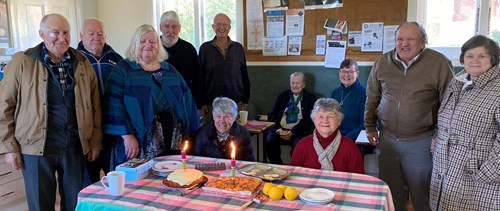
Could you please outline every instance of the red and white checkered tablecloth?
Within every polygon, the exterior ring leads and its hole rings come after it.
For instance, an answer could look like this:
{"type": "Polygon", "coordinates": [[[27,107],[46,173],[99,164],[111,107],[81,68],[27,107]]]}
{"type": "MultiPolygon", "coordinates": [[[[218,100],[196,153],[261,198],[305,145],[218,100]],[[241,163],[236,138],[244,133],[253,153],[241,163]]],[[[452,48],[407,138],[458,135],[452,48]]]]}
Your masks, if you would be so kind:
{"type": "MultiPolygon", "coordinates": [[[[358,211],[367,210],[394,210],[393,202],[390,190],[386,183],[377,178],[368,175],[312,169],[292,166],[266,164],[292,172],[287,179],[272,183],[295,187],[299,192],[311,188],[327,188],[335,193],[333,202],[326,205],[313,205],[302,202],[298,197],[293,201],[283,199],[278,201],[268,200],[259,204],[253,203],[245,210],[354,210],[358,211]]],[[[240,198],[197,190],[185,196],[181,196],[181,192],[177,190],[165,189],[161,182],[164,178],[152,174],[137,182],[126,182],[125,191],[121,196],[112,196],[99,182],[89,186],[80,191],[77,210],[185,210],[240,210],[241,206],[251,199],[240,198]]],[[[226,166],[230,166],[230,160],[193,156],[188,155],[187,160],[188,166],[198,163],[225,162],[226,166]]],[[[181,161],[180,155],[160,157],[159,160],[170,160],[181,161]]],[[[238,161],[236,166],[243,166],[254,162],[238,161]]],[[[228,174],[229,170],[209,172],[219,174],[228,174]]]]}

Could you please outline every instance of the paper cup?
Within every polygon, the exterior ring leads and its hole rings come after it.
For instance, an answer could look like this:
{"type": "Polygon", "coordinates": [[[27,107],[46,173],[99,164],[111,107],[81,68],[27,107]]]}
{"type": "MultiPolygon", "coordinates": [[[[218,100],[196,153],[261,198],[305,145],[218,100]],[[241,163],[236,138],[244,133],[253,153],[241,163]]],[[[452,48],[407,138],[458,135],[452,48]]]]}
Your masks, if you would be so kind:
{"type": "Polygon", "coordinates": [[[246,124],[248,119],[248,111],[239,111],[239,122],[242,124],[246,124]]]}

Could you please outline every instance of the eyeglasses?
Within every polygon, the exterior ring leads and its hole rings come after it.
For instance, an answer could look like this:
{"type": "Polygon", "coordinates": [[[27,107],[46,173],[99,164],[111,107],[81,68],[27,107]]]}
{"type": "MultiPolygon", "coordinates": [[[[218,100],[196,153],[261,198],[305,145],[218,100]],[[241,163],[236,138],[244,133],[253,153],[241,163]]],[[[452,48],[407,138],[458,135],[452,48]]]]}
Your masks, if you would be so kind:
{"type": "Polygon", "coordinates": [[[226,28],[230,27],[230,24],[224,23],[215,23],[217,24],[212,24],[217,27],[222,27],[226,28]]]}
{"type": "Polygon", "coordinates": [[[344,74],[352,74],[358,71],[355,70],[353,71],[340,70],[339,73],[344,74]]]}

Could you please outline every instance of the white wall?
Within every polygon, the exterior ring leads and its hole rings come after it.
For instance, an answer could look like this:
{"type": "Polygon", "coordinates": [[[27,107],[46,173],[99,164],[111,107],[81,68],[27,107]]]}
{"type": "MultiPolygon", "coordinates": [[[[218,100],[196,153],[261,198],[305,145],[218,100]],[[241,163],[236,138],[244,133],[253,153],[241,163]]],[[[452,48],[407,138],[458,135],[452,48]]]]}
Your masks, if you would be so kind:
{"type": "MultiPolygon", "coordinates": [[[[141,24],[153,24],[153,0],[101,0],[96,2],[97,10],[97,15],[96,17],[103,21],[107,35],[107,43],[113,47],[118,53],[124,56],[134,32],[141,24]]],[[[93,8],[84,8],[84,14],[92,14],[93,8]]],[[[87,6],[92,7],[92,3],[83,7],[87,6]]]]}

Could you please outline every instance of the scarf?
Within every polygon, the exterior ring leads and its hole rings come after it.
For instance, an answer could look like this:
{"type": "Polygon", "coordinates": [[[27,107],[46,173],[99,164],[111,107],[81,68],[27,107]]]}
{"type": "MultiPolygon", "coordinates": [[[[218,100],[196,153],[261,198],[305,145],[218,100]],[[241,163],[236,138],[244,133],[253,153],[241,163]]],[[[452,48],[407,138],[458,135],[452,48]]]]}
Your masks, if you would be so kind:
{"type": "Polygon", "coordinates": [[[323,148],[320,143],[317,137],[316,130],[313,133],[313,145],[316,152],[318,156],[318,160],[321,165],[321,169],[324,170],[334,170],[334,165],[333,167],[332,161],[339,147],[341,139],[341,135],[339,131],[337,131],[337,135],[336,136],[330,144],[324,149],[323,148]]]}
{"type": "Polygon", "coordinates": [[[303,91],[302,90],[295,101],[294,98],[293,92],[291,92],[290,97],[290,99],[286,106],[285,112],[286,116],[286,122],[287,124],[294,123],[298,121],[298,115],[300,112],[300,108],[297,106],[300,101],[301,101],[303,93],[303,91]]]}

